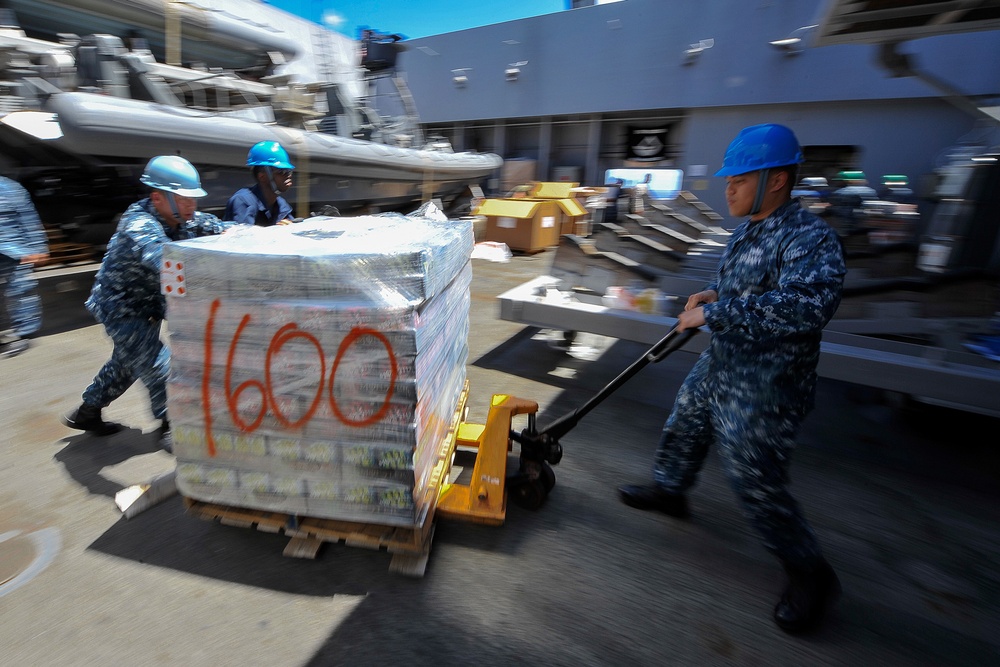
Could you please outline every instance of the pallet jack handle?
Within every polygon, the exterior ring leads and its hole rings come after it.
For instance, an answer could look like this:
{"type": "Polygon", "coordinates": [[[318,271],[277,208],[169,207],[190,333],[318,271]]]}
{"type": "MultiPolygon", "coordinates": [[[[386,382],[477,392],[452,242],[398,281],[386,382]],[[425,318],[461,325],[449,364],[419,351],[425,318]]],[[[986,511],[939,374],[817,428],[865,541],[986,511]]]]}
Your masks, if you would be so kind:
{"type": "Polygon", "coordinates": [[[520,444],[522,460],[529,460],[537,463],[546,462],[553,465],[557,464],[562,458],[561,438],[578,424],[580,420],[649,363],[657,363],[681,347],[693,336],[697,333],[698,329],[690,329],[682,331],[675,325],[664,337],[584,404],[572,412],[556,420],[540,431],[536,431],[533,419],[529,418],[528,427],[519,433],[511,429],[510,438],[520,444]]]}
{"type": "Polygon", "coordinates": [[[665,336],[584,404],[572,412],[556,420],[540,431],[538,435],[558,440],[576,426],[583,417],[595,408],[648,364],[659,362],[681,347],[692,337],[697,333],[698,329],[689,329],[681,332],[676,324],[665,336]]]}
{"type": "Polygon", "coordinates": [[[587,414],[649,363],[657,363],[681,347],[697,332],[698,328],[679,331],[676,324],[664,337],[583,405],[572,412],[556,420],[540,431],[536,431],[534,413],[529,414],[528,426],[519,433],[511,428],[508,440],[520,443],[520,464],[517,474],[507,477],[506,482],[516,502],[527,509],[538,509],[555,484],[555,475],[550,466],[560,462],[563,452],[559,439],[573,428],[587,414]]]}

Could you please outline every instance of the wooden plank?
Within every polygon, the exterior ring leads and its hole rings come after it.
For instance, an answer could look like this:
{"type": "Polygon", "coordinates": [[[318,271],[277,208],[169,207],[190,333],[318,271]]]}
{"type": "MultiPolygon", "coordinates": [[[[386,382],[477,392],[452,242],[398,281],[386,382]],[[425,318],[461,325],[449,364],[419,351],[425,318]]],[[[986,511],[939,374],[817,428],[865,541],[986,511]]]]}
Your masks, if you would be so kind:
{"type": "Polygon", "coordinates": [[[262,532],[270,533],[275,534],[280,534],[285,531],[281,528],[268,523],[260,523],[257,525],[257,529],[262,532]]]}
{"type": "Polygon", "coordinates": [[[309,559],[315,559],[324,542],[322,540],[311,538],[293,537],[286,546],[282,554],[287,557],[291,557],[309,559]]]}
{"type": "Polygon", "coordinates": [[[299,518],[284,514],[212,504],[185,498],[185,503],[190,513],[199,518],[218,521],[223,524],[243,528],[253,528],[273,534],[283,534],[301,542],[343,542],[349,546],[378,550],[385,549],[394,552],[416,553],[422,550],[430,526],[416,528],[378,524],[370,524],[306,517],[299,518]]]}
{"type": "Polygon", "coordinates": [[[377,538],[365,535],[360,533],[344,537],[345,544],[350,547],[358,547],[373,550],[380,550],[387,545],[377,538]]]}
{"type": "Polygon", "coordinates": [[[424,543],[422,551],[415,553],[395,553],[390,562],[389,568],[390,572],[404,576],[416,578],[420,578],[424,576],[430,555],[430,550],[434,532],[433,527],[424,543]]]}
{"type": "Polygon", "coordinates": [[[397,553],[392,556],[389,567],[390,572],[404,576],[415,578],[420,578],[424,576],[427,564],[429,560],[429,552],[423,554],[401,553],[397,553]]]}

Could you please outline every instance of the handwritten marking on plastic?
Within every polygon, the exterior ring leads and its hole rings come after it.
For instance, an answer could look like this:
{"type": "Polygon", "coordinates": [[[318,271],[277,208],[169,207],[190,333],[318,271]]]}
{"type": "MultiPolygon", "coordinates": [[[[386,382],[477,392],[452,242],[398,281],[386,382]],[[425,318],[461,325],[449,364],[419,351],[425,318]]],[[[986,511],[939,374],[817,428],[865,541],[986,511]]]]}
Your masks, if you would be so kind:
{"type": "MultiPolygon", "coordinates": [[[[225,367],[224,386],[225,394],[230,414],[235,424],[244,432],[253,432],[262,422],[267,409],[267,398],[268,392],[263,383],[258,380],[247,380],[236,387],[235,392],[232,388],[232,374],[237,345],[243,331],[251,320],[249,314],[243,316],[234,334],[230,344],[225,367]],[[254,388],[259,391],[261,398],[261,407],[253,422],[247,424],[238,412],[238,398],[247,388],[254,388]]],[[[269,375],[265,370],[265,376],[269,381],[269,375]]]]}
{"type": "MultiPolygon", "coordinates": [[[[341,342],[327,381],[327,361],[319,340],[309,332],[300,329],[296,323],[284,324],[272,337],[268,345],[263,368],[264,380],[248,379],[233,388],[233,374],[238,344],[251,319],[250,314],[244,314],[230,341],[225,364],[223,383],[228,412],[237,428],[246,433],[251,433],[260,427],[269,410],[282,426],[292,430],[301,428],[311,420],[318,410],[323,394],[324,384],[328,389],[328,402],[335,416],[344,424],[354,427],[363,427],[379,422],[389,410],[398,374],[398,363],[390,341],[384,334],[374,329],[359,327],[352,328],[341,342]],[[379,409],[371,416],[361,419],[353,419],[344,414],[338,404],[334,390],[339,366],[348,350],[360,339],[365,336],[376,338],[385,348],[390,365],[390,377],[386,394],[379,409]],[[303,340],[314,347],[319,361],[319,371],[314,396],[307,410],[298,419],[291,419],[283,412],[275,395],[272,374],[273,360],[286,344],[295,339],[303,340]],[[260,406],[252,420],[248,422],[239,412],[239,398],[247,390],[254,390],[260,395],[260,406]]],[[[216,298],[212,303],[205,329],[201,395],[208,453],[211,458],[216,455],[217,449],[212,430],[212,348],[216,318],[222,302],[216,298]]]]}
{"type": "Polygon", "coordinates": [[[202,383],[202,402],[206,433],[206,439],[209,456],[213,458],[216,454],[216,447],[212,431],[211,403],[210,398],[212,358],[212,348],[214,321],[218,310],[221,305],[221,301],[217,299],[212,302],[208,319],[206,323],[204,342],[204,361],[202,383]]]}
{"type": "MultiPolygon", "coordinates": [[[[265,377],[268,403],[272,406],[272,410],[275,416],[281,424],[290,429],[298,428],[310,420],[315,413],[321,400],[326,364],[321,345],[316,337],[306,332],[296,330],[298,325],[291,323],[281,327],[272,339],[267,352],[265,364],[265,377]],[[290,421],[283,415],[273,394],[273,386],[271,380],[271,368],[273,355],[289,340],[295,338],[303,338],[312,344],[316,349],[321,364],[320,379],[313,401],[302,417],[295,421],[290,421]]],[[[331,386],[334,379],[331,375],[331,386]]]]}
{"type": "Polygon", "coordinates": [[[331,373],[329,385],[329,399],[331,408],[341,422],[353,426],[365,426],[378,422],[388,411],[398,373],[397,361],[390,342],[383,333],[372,329],[355,327],[345,337],[339,347],[331,373]],[[387,392],[382,405],[378,411],[366,419],[354,420],[342,414],[334,394],[334,385],[337,371],[343,357],[352,344],[362,336],[372,336],[379,340],[385,347],[389,357],[391,368],[390,380],[387,392]]]}

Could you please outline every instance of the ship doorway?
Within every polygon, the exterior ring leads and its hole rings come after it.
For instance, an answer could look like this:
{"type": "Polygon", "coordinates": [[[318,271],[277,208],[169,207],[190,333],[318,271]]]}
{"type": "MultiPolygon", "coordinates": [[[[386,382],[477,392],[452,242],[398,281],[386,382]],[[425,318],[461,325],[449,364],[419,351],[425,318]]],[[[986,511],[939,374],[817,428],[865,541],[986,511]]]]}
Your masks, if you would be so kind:
{"type": "Polygon", "coordinates": [[[805,162],[800,166],[798,175],[799,179],[810,177],[821,177],[826,178],[828,183],[833,184],[840,172],[858,168],[861,152],[860,147],[851,145],[811,145],[802,147],[805,162]]]}

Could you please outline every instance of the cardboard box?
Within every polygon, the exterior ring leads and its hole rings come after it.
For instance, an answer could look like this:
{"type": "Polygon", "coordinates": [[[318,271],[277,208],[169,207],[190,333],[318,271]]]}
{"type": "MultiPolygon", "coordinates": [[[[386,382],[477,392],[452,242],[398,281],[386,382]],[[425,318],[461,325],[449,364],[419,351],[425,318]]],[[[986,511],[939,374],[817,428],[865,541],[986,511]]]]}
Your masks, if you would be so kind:
{"type": "Polygon", "coordinates": [[[550,246],[559,245],[559,235],[579,233],[578,224],[587,219],[587,210],[573,197],[554,198],[569,193],[574,184],[542,183],[536,186],[534,193],[551,194],[553,198],[536,196],[486,200],[477,210],[477,214],[487,218],[486,240],[506,243],[510,249],[525,252],[536,252],[550,246]]]}
{"type": "Polygon", "coordinates": [[[552,169],[552,176],[553,180],[560,182],[580,181],[583,170],[583,168],[579,166],[557,166],[552,169]]]}
{"type": "Polygon", "coordinates": [[[511,191],[514,187],[532,182],[536,180],[536,161],[531,159],[509,159],[504,161],[501,171],[501,179],[500,188],[502,192],[507,193],[511,191]]]}
{"type": "Polygon", "coordinates": [[[537,182],[534,186],[529,196],[536,199],[562,199],[571,198],[573,189],[579,186],[579,182],[537,182]]]}
{"type": "Polygon", "coordinates": [[[574,197],[567,197],[567,198],[555,200],[563,215],[561,229],[561,234],[578,234],[578,224],[588,219],[588,213],[586,208],[574,197]]]}
{"type": "Polygon", "coordinates": [[[563,216],[562,210],[556,200],[513,199],[489,199],[484,202],[477,211],[478,215],[486,216],[487,221],[486,240],[505,243],[512,251],[527,252],[538,252],[550,247],[557,246],[562,232],[563,216]]]}
{"type": "Polygon", "coordinates": [[[555,201],[558,205],[561,213],[559,222],[560,234],[578,234],[577,223],[587,218],[587,211],[582,202],[576,198],[575,191],[579,189],[579,182],[540,182],[535,184],[529,198],[534,199],[543,199],[555,201]]]}

